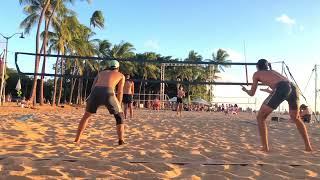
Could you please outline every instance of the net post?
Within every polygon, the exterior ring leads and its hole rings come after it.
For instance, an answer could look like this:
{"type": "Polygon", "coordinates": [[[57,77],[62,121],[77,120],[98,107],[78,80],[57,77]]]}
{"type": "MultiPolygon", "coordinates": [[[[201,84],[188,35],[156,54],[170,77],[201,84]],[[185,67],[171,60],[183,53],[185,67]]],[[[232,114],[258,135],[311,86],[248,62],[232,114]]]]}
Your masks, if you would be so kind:
{"type": "Polygon", "coordinates": [[[317,115],[317,105],[318,91],[319,91],[317,85],[318,77],[317,66],[316,64],[314,68],[315,72],[315,108],[314,106],[315,113],[316,117],[317,115]]]}
{"type": "MultiPolygon", "coordinates": [[[[161,105],[160,105],[163,110],[164,107],[164,99],[165,85],[164,83],[160,83],[160,99],[161,105]]],[[[164,81],[165,71],[165,64],[161,64],[160,73],[160,77],[161,81],[164,81]]]]}

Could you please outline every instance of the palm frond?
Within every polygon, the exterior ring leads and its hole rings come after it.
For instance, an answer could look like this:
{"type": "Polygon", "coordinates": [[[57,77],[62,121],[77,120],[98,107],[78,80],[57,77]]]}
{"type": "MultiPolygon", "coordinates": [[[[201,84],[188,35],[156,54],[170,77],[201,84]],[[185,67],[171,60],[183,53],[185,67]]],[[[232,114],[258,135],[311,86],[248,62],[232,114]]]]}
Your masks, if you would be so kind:
{"type": "Polygon", "coordinates": [[[34,27],[36,25],[38,18],[39,20],[39,15],[35,13],[33,13],[31,14],[24,19],[20,24],[20,28],[23,28],[24,29],[24,33],[27,34],[29,34],[33,26],[34,27]]]}
{"type": "Polygon", "coordinates": [[[104,27],[104,20],[105,22],[104,16],[102,12],[103,11],[95,11],[92,15],[90,19],[90,26],[97,27],[101,29],[105,28],[104,27]]]}

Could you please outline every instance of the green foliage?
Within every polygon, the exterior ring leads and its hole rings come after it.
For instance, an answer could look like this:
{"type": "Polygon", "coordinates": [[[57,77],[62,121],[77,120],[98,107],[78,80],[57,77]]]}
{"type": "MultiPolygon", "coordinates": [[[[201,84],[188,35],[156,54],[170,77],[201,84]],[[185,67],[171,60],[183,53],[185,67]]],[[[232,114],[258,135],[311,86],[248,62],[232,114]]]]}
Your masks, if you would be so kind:
{"type": "MultiPolygon", "coordinates": [[[[80,22],[74,11],[70,9],[67,3],[73,3],[77,0],[51,0],[47,11],[45,14],[46,18],[52,17],[50,24],[49,32],[40,34],[43,40],[46,33],[48,40],[48,53],[57,54],[83,56],[95,56],[105,58],[103,62],[97,61],[91,61],[80,59],[57,59],[56,74],[62,74],[79,75],[83,77],[91,77],[96,75],[98,71],[107,68],[108,60],[112,59],[143,60],[151,61],[148,63],[140,63],[127,61],[121,62],[120,71],[125,74],[129,74],[136,79],[160,79],[160,65],[151,62],[165,60],[168,61],[179,59],[174,59],[170,56],[163,56],[154,52],[136,53],[133,45],[128,42],[122,41],[118,44],[111,44],[108,40],[102,39],[94,39],[95,34],[91,28],[92,27],[104,28],[105,19],[102,11],[96,10],[90,18],[90,28],[80,22]]],[[[184,81],[213,81],[218,78],[218,74],[224,71],[229,66],[221,65],[210,66],[204,65],[199,66],[167,67],[165,80],[176,80],[179,78],[184,81]]],[[[19,3],[24,6],[23,10],[27,17],[21,22],[20,26],[28,34],[38,22],[40,17],[41,11],[48,0],[19,0],[19,3]]],[[[77,85],[79,89],[85,86],[84,92],[90,91],[92,80],[64,79],[62,95],[66,99],[71,94],[70,99],[73,99],[71,89],[77,85]]],[[[189,100],[198,97],[209,100],[210,98],[208,86],[204,85],[198,85],[196,86],[190,85],[185,87],[189,100]]],[[[229,55],[225,50],[219,49],[217,52],[212,54],[212,61],[219,62],[230,62],[227,59],[229,55]]],[[[140,86],[135,86],[141,92],[143,86],[143,92],[159,92],[160,84],[154,84],[140,83],[140,86]]],[[[15,71],[9,70],[8,86],[11,93],[15,92],[15,85],[19,77],[15,71]]],[[[204,58],[198,53],[193,50],[191,50],[183,61],[202,62],[204,58]]],[[[52,87],[54,83],[51,79],[46,82],[46,96],[51,99],[53,89],[52,87]]],[[[22,78],[23,93],[30,88],[32,79],[26,77],[22,78]]],[[[167,84],[166,93],[172,96],[176,96],[176,85],[167,84]]],[[[57,78],[59,82],[61,78],[57,78]]]]}
{"type": "Polygon", "coordinates": [[[94,26],[92,27],[97,27],[101,29],[105,28],[104,27],[104,20],[105,22],[104,17],[102,11],[95,11],[92,15],[92,17],[90,19],[90,25],[94,26]]]}

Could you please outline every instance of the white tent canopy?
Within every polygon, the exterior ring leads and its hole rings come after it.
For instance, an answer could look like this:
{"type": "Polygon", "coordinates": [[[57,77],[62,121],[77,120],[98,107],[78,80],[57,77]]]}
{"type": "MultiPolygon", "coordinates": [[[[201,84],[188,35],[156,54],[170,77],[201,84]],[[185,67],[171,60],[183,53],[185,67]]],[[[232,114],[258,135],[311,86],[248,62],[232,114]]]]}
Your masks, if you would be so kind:
{"type": "Polygon", "coordinates": [[[169,102],[176,102],[177,101],[177,97],[172,97],[174,98],[169,99],[169,102]]]}
{"type": "Polygon", "coordinates": [[[201,104],[208,106],[210,106],[210,103],[203,99],[199,98],[195,99],[191,101],[192,103],[201,104]]]}

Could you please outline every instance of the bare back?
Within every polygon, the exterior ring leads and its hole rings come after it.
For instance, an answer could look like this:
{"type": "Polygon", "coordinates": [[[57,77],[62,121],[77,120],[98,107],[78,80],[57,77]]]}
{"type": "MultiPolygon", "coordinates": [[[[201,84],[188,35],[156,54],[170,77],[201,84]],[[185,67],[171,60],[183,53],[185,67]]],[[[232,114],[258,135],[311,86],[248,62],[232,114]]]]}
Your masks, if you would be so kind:
{"type": "Polygon", "coordinates": [[[124,85],[123,92],[125,94],[129,94],[130,95],[134,94],[134,82],[130,80],[126,80],[124,85]]]}
{"type": "Polygon", "coordinates": [[[124,81],[124,75],[121,73],[117,71],[114,71],[106,70],[99,73],[96,78],[95,86],[109,87],[110,88],[115,89],[115,88],[119,83],[120,81],[124,81]]]}
{"type": "Polygon", "coordinates": [[[279,83],[281,81],[290,81],[285,77],[283,76],[279,73],[275,71],[271,70],[267,71],[258,71],[254,73],[253,77],[253,81],[258,81],[265,85],[269,86],[272,89],[274,89],[278,82],[279,83]]]}

